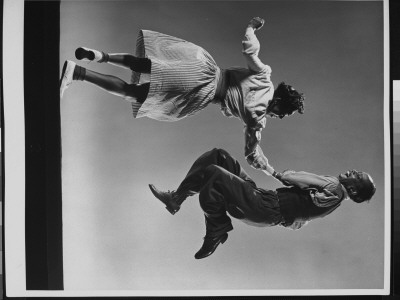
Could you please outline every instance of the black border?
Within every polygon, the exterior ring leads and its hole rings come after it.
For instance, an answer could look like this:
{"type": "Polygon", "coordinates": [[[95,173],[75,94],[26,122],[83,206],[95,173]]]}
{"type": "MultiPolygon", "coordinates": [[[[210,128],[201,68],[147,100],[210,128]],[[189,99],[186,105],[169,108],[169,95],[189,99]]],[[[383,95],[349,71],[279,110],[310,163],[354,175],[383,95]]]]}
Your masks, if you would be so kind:
{"type": "MultiPolygon", "coordinates": [[[[5,249],[4,242],[4,173],[5,175],[4,168],[4,138],[3,140],[4,134],[4,110],[3,101],[4,97],[3,90],[3,22],[1,22],[0,25],[0,131],[1,131],[0,135],[1,141],[0,158],[1,162],[0,171],[0,180],[1,180],[0,184],[1,192],[0,190],[1,195],[0,204],[2,208],[1,223],[1,238],[2,262],[0,286],[0,290],[3,291],[5,286],[5,268],[4,257],[5,257],[4,253],[5,249]]],[[[0,17],[2,21],[3,19],[3,0],[0,0],[0,17]]]]}
{"type": "Polygon", "coordinates": [[[24,87],[25,109],[25,159],[26,167],[25,224],[26,260],[26,290],[63,290],[62,229],[62,197],[61,174],[61,141],[59,87],[59,49],[60,27],[60,1],[24,1],[24,87]]]}
{"type": "Polygon", "coordinates": [[[399,20],[400,10],[400,1],[390,0],[389,3],[389,20],[390,24],[389,28],[390,62],[389,64],[390,68],[390,126],[391,150],[390,155],[392,164],[391,165],[391,176],[392,184],[391,197],[392,201],[391,210],[392,214],[391,247],[391,287],[390,291],[392,296],[400,296],[399,273],[400,275],[400,262],[399,258],[400,254],[400,217],[397,210],[399,206],[400,196],[400,182],[397,182],[393,179],[400,177],[399,170],[394,170],[393,133],[393,80],[400,80],[400,24],[399,20]]]}

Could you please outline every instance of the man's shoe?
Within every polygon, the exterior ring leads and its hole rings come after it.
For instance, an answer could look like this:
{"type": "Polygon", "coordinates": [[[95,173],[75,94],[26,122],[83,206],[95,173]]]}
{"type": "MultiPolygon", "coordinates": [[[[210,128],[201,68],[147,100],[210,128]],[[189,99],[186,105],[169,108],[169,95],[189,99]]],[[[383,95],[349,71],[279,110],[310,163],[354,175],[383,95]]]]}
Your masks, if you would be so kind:
{"type": "Polygon", "coordinates": [[[226,241],[228,237],[228,233],[226,233],[216,237],[205,237],[204,240],[203,244],[200,250],[195,254],[195,258],[197,259],[201,259],[210,256],[216,249],[220,243],[222,244],[226,241]]]}
{"type": "Polygon", "coordinates": [[[75,50],[75,56],[78,60],[91,61],[101,61],[103,57],[103,53],[100,51],[84,47],[80,47],[75,50]]]}
{"type": "Polygon", "coordinates": [[[156,198],[157,198],[166,205],[166,209],[173,215],[180,210],[180,205],[176,202],[175,197],[175,192],[173,191],[164,192],[157,189],[153,184],[149,184],[149,187],[152,192],[156,198]]]}
{"type": "Polygon", "coordinates": [[[68,60],[64,63],[63,67],[60,82],[60,98],[62,98],[65,91],[73,81],[73,75],[76,64],[73,62],[68,60]]]}

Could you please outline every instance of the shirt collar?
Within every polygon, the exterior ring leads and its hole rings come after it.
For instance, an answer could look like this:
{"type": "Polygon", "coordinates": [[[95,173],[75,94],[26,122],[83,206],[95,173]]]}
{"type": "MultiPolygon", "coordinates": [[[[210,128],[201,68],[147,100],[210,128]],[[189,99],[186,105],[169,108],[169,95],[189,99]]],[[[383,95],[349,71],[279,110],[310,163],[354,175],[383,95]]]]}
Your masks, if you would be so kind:
{"type": "Polygon", "coordinates": [[[343,199],[344,200],[349,200],[350,198],[347,191],[345,187],[341,184],[341,187],[344,194],[343,199]]]}

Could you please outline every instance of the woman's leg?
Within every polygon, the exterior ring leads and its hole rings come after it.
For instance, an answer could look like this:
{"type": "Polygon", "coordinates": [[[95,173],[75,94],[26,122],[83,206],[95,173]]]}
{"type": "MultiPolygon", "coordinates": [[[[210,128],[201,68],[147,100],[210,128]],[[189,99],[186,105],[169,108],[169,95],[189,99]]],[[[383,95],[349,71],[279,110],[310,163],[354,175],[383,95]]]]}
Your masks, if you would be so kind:
{"type": "Polygon", "coordinates": [[[147,58],[139,58],[134,56],[130,54],[122,53],[110,53],[109,55],[108,53],[108,58],[107,62],[113,65],[129,69],[136,72],[150,74],[151,70],[151,60],[147,58]]]}
{"type": "Polygon", "coordinates": [[[73,78],[75,80],[79,80],[89,82],[110,93],[117,96],[124,97],[131,97],[136,98],[138,102],[142,102],[146,99],[149,89],[149,83],[139,85],[133,84],[129,84],[119,78],[115,76],[102,74],[94,71],[92,71],[77,65],[75,68],[73,78]]]}
{"type": "Polygon", "coordinates": [[[109,63],[119,67],[121,67],[135,71],[141,73],[145,73],[149,74],[151,71],[151,60],[147,58],[139,58],[127,53],[106,53],[98,50],[82,47],[76,49],[75,55],[78,60],[84,60],[95,61],[101,63],[109,63]]]}

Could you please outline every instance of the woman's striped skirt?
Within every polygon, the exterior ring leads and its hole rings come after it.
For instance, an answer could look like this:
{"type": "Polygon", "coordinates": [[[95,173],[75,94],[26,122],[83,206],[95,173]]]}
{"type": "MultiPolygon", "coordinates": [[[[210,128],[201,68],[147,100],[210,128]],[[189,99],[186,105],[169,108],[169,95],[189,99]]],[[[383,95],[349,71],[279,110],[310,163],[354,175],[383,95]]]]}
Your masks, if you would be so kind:
{"type": "MultiPolygon", "coordinates": [[[[221,71],[209,53],[202,48],[194,44],[178,38],[149,30],[141,30],[137,39],[136,52],[136,56],[149,58],[151,62],[150,87],[148,97],[142,104],[132,100],[133,115],[135,118],[142,117],[147,117],[162,121],[175,121],[188,116],[193,115],[203,109],[213,100],[221,71]]],[[[131,83],[138,83],[142,82],[145,76],[136,72],[132,72],[131,83]]]]}

